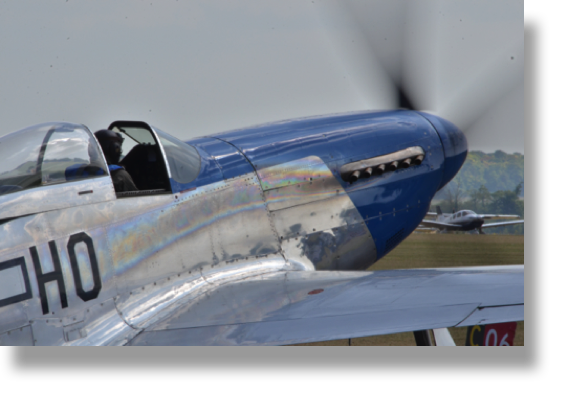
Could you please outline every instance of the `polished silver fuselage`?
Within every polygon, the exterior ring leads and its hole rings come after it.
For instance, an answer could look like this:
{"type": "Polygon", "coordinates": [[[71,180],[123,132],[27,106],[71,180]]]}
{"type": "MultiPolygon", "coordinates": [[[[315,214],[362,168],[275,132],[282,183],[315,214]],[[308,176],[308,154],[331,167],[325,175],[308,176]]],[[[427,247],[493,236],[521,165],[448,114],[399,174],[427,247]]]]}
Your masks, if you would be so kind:
{"type": "MultiPolygon", "coordinates": [[[[109,177],[27,190],[11,202],[8,195],[2,197],[4,218],[16,218],[0,224],[0,262],[16,264],[0,274],[0,283],[15,286],[1,298],[17,301],[0,307],[0,344],[73,345],[125,344],[140,331],[163,319],[180,305],[184,308],[199,305],[209,290],[221,284],[284,269],[294,270],[335,269],[363,269],[376,260],[374,243],[356,208],[330,171],[319,158],[310,157],[180,193],[117,199],[109,177]],[[97,291],[97,297],[85,300],[86,293],[97,291]],[[41,275],[57,274],[61,276],[41,279],[41,275]],[[90,251],[86,238],[90,238],[93,247],[90,251]],[[99,271],[98,288],[95,275],[99,271]]],[[[184,326],[198,325],[199,319],[184,320],[184,326]]]]}

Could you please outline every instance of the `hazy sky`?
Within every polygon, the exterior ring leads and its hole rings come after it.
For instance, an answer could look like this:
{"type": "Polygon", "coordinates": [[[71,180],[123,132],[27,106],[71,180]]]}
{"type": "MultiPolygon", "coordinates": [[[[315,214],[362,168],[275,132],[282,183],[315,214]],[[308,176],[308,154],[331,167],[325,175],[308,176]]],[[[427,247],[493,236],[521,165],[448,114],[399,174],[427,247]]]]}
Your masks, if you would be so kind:
{"type": "Polygon", "coordinates": [[[406,1],[248,0],[240,1],[111,0],[103,1],[54,0],[50,1],[0,1],[0,135],[41,122],[60,120],[83,123],[95,131],[119,119],[145,120],[181,139],[186,139],[275,120],[320,114],[370,109],[396,108],[397,101],[393,83],[401,80],[418,109],[433,111],[459,125],[467,134],[471,150],[524,152],[523,1],[497,1],[406,1]]]}

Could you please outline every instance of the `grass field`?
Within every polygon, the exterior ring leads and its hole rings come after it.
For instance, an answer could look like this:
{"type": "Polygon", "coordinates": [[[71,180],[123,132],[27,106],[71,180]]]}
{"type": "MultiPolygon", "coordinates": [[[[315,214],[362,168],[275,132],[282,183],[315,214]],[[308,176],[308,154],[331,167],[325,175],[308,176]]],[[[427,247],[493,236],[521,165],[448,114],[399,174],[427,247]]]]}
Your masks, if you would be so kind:
{"type": "MultiPolygon", "coordinates": [[[[516,264],[524,264],[524,235],[489,235],[467,234],[412,234],[389,254],[372,266],[369,270],[400,269],[435,267],[470,266],[516,264]]],[[[397,334],[358,338],[340,340],[302,344],[308,346],[338,346],[345,345],[366,346],[415,346],[413,332],[397,334]]],[[[457,345],[465,345],[467,327],[461,328],[448,328],[457,345]]],[[[524,323],[519,321],[514,342],[514,346],[524,346],[524,323]]]]}

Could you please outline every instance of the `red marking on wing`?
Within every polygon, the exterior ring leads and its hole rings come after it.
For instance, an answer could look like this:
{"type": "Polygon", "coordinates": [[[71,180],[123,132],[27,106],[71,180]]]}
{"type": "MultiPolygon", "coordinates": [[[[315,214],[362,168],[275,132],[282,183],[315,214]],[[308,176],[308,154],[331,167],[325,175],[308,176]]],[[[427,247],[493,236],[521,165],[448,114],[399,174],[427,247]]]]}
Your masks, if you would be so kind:
{"type": "Polygon", "coordinates": [[[308,295],[313,295],[318,294],[324,291],[324,289],[315,289],[313,290],[309,292],[308,291],[308,295]]]}

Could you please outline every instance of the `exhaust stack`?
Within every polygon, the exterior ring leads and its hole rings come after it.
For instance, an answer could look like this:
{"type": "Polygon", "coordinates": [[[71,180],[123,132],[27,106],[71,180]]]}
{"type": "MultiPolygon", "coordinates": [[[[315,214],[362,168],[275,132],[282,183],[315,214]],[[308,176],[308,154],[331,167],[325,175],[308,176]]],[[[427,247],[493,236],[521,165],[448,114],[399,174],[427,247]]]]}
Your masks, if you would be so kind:
{"type": "Polygon", "coordinates": [[[373,170],[371,166],[363,171],[362,178],[368,178],[372,176],[373,170]]]}
{"type": "Polygon", "coordinates": [[[352,184],[361,178],[369,178],[375,175],[378,176],[383,174],[388,171],[394,171],[398,169],[406,169],[412,166],[421,164],[425,156],[423,148],[417,146],[407,148],[403,150],[384,155],[349,163],[342,166],[340,171],[342,179],[352,184]]]}

